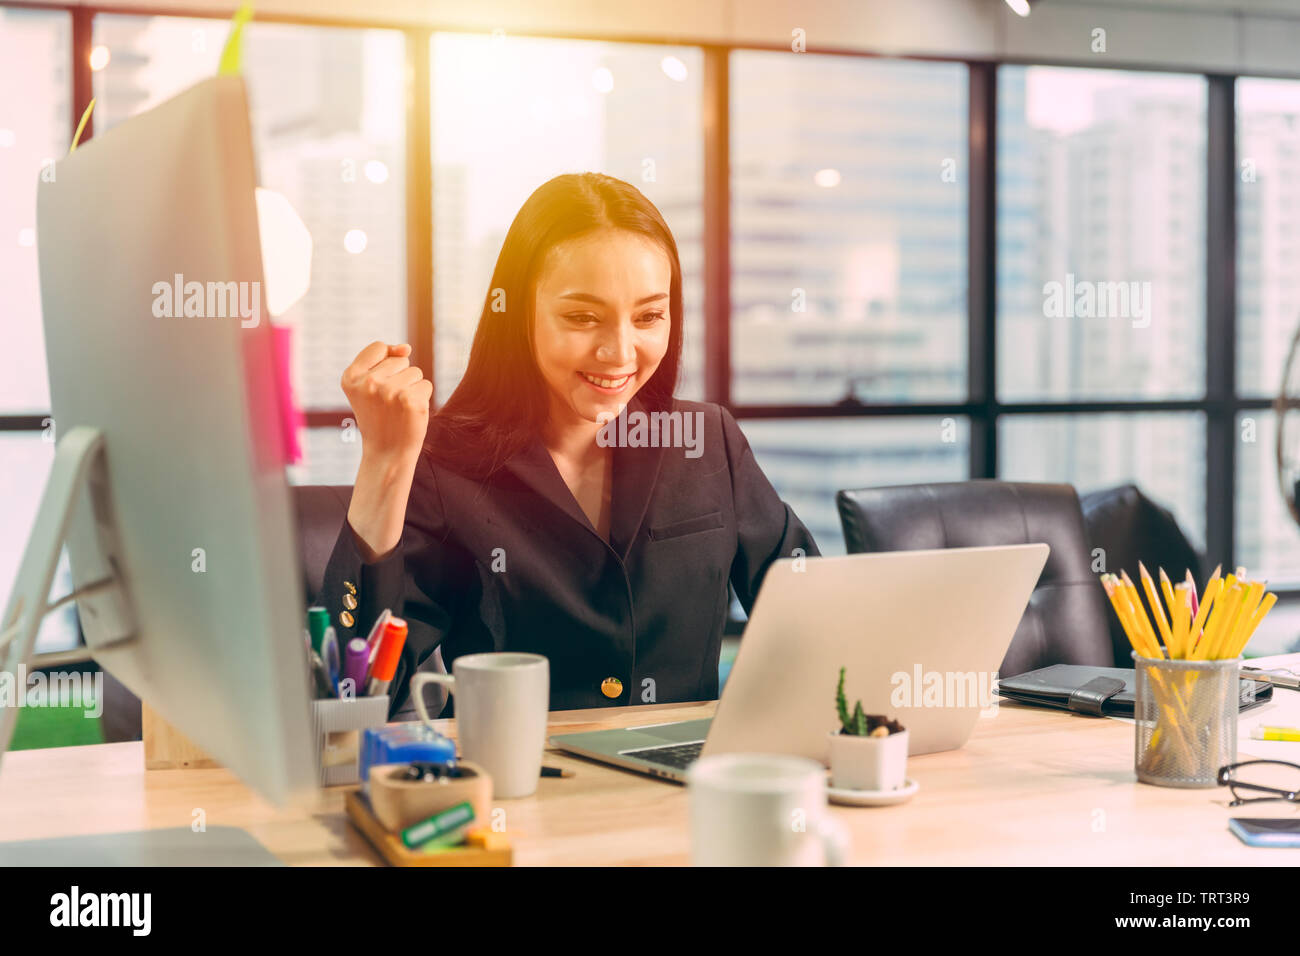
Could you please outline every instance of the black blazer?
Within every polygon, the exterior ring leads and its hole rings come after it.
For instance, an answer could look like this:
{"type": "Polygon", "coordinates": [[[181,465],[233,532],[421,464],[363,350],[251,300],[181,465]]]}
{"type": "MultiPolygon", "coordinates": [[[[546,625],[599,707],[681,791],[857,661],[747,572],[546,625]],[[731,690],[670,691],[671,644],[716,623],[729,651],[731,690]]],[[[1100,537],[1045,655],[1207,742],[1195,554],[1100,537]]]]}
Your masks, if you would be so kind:
{"type": "MultiPolygon", "coordinates": [[[[408,621],[408,639],[391,689],[393,713],[406,701],[409,676],[440,646],[448,672],[455,658],[468,653],[509,650],[542,654],[550,661],[550,707],[554,710],[641,703],[716,699],[720,644],[729,604],[728,580],[748,613],[767,569],[777,557],[818,554],[813,538],[761,471],[732,414],[715,404],[677,401],[676,410],[703,413],[702,455],[688,458],[684,448],[614,447],[609,544],[591,526],[539,437],[486,480],[474,481],[420,455],[399,547],[379,562],[364,564],[346,519],[328,563],[318,603],[330,609],[342,648],[352,637],[364,637],[385,606],[408,621]],[[621,692],[612,698],[601,690],[608,677],[621,681],[621,692]]],[[[634,396],[629,411],[645,411],[634,396]]]]}

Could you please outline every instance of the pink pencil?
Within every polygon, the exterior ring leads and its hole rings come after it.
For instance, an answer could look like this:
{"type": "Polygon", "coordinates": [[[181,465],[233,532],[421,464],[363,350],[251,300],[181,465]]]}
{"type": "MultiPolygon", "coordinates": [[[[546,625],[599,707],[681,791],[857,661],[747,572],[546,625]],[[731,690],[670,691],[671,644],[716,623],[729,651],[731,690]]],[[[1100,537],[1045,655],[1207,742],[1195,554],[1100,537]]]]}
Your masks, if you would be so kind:
{"type": "Polygon", "coordinates": [[[1191,573],[1190,569],[1187,569],[1185,581],[1190,594],[1192,619],[1194,619],[1199,610],[1199,602],[1195,580],[1191,573]]]}

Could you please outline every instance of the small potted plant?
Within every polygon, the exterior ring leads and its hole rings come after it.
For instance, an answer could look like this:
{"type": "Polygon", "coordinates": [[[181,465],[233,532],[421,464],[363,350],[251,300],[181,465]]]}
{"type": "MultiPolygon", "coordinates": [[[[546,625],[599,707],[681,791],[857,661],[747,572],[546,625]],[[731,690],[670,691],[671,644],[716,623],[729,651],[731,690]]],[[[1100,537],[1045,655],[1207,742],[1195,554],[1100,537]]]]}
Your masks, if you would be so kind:
{"type": "Polygon", "coordinates": [[[841,667],[836,697],[836,706],[841,728],[830,732],[830,762],[833,788],[866,791],[886,791],[898,789],[904,785],[908,750],[908,732],[896,720],[892,721],[881,715],[867,715],[859,699],[850,714],[844,690],[845,669],[841,667]]]}

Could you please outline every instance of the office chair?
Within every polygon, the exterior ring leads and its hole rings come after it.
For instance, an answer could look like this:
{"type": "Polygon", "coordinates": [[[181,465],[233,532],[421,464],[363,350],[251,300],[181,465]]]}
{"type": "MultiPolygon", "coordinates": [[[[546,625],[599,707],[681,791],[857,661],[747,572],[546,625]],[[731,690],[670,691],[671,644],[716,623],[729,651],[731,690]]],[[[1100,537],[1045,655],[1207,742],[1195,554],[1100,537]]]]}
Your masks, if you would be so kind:
{"type": "Polygon", "coordinates": [[[1077,493],[1071,485],[979,481],[927,484],[838,491],[836,501],[849,553],[1003,545],[1046,542],[1052,550],[998,673],[1003,678],[1058,663],[1115,666],[1116,660],[1108,628],[1105,595],[1091,567],[1090,548],[1077,493]]]}
{"type": "MultiPolygon", "coordinates": [[[[1204,586],[1209,569],[1199,553],[1183,533],[1172,513],[1150,499],[1131,483],[1083,495],[1080,500],[1092,550],[1099,549],[1105,560],[1105,570],[1117,573],[1123,568],[1136,580],[1139,561],[1154,574],[1162,567],[1175,583],[1183,579],[1187,571],[1191,571],[1199,589],[1204,586]]],[[[1131,666],[1130,645],[1117,618],[1112,612],[1107,619],[1116,656],[1125,662],[1119,666],[1131,666]]]]}

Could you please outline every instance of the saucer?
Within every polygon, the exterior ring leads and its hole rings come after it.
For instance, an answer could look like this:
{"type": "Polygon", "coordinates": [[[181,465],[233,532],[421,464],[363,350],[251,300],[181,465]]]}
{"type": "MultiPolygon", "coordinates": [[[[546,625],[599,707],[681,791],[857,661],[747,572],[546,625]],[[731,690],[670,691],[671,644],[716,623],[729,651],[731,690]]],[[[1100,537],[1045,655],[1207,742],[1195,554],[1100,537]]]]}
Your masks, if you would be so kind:
{"type": "Polygon", "coordinates": [[[908,801],[919,789],[919,784],[914,780],[906,779],[902,787],[892,790],[877,790],[873,791],[845,789],[828,786],[827,792],[830,802],[835,804],[857,806],[888,806],[908,801]]]}

